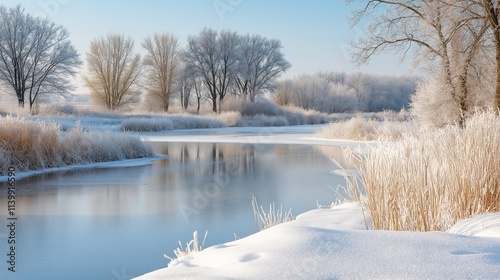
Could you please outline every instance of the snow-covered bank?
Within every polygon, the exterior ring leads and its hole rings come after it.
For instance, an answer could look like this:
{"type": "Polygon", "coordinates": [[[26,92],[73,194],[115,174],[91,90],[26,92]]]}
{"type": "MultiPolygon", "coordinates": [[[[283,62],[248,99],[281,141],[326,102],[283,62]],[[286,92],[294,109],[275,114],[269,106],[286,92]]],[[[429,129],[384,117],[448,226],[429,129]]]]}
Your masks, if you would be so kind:
{"type": "MultiPolygon", "coordinates": [[[[171,263],[168,268],[161,269],[136,278],[141,280],[162,279],[498,279],[500,268],[500,238],[466,236],[473,231],[475,235],[496,236],[500,233],[500,214],[494,214],[465,221],[458,225],[461,235],[442,232],[402,232],[366,230],[364,219],[358,203],[346,203],[329,209],[315,210],[299,215],[295,221],[282,224],[236,241],[214,246],[171,263]],[[487,224],[476,222],[486,218],[487,224]]],[[[454,226],[450,232],[456,231],[454,226]]]]}
{"type": "MultiPolygon", "coordinates": [[[[85,164],[62,166],[64,167],[46,168],[48,169],[30,171],[20,172],[16,172],[16,179],[19,180],[34,176],[52,173],[57,172],[64,172],[84,170],[97,169],[115,168],[124,167],[135,167],[149,165],[153,164],[156,160],[167,157],[159,154],[154,157],[122,160],[117,161],[103,162],[85,164]]],[[[7,182],[8,176],[0,176],[0,183],[7,182]]]]}

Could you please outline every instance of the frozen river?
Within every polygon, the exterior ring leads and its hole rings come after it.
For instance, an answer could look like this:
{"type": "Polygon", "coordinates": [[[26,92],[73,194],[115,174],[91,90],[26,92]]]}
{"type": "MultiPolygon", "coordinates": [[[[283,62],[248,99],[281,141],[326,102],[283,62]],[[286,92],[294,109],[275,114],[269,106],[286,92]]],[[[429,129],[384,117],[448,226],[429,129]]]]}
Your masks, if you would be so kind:
{"type": "MultiPolygon", "coordinates": [[[[155,161],[154,165],[56,173],[33,177],[19,181],[17,187],[17,272],[13,274],[7,271],[7,265],[3,260],[0,269],[0,279],[128,279],[166,266],[168,262],[162,254],[172,255],[180,240],[184,244],[191,239],[193,231],[197,230],[201,236],[208,230],[206,247],[253,234],[254,226],[251,199],[254,194],[265,209],[273,200],[278,205],[282,204],[285,211],[291,208],[294,215],[316,208],[317,204],[328,205],[339,197],[334,191],[344,180],[331,170],[337,169],[329,157],[342,155],[341,148],[293,144],[194,143],[154,142],[157,151],[170,157],[155,161]]],[[[7,209],[6,183],[0,186],[0,206],[7,209]]],[[[7,249],[5,232],[3,228],[0,232],[1,252],[7,249]]],[[[5,211],[0,211],[2,221],[6,221],[5,211]]]]}

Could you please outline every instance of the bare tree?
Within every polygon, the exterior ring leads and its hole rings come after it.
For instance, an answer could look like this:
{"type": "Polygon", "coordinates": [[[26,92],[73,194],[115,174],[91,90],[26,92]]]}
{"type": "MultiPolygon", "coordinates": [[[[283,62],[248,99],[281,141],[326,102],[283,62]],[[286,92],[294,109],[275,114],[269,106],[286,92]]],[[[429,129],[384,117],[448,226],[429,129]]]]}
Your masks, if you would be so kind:
{"type": "Polygon", "coordinates": [[[213,112],[217,112],[217,93],[218,72],[220,71],[219,54],[217,43],[217,32],[208,28],[204,28],[198,36],[190,36],[188,39],[188,44],[185,55],[185,63],[192,68],[196,76],[202,77],[203,81],[203,85],[207,88],[210,100],[212,103],[212,108],[213,112]]]}
{"type": "Polygon", "coordinates": [[[141,58],[139,54],[134,54],[134,44],[133,40],[122,35],[110,34],[103,38],[93,40],[90,45],[90,50],[87,54],[88,72],[88,76],[85,76],[85,84],[90,89],[92,98],[99,104],[105,105],[108,109],[113,110],[117,109],[123,106],[137,101],[140,93],[138,88],[139,78],[141,71],[141,58]]]}
{"type": "MultiPolygon", "coordinates": [[[[496,79],[496,83],[494,103],[494,107],[500,112],[500,22],[500,1],[486,0],[480,0],[476,1],[471,1],[483,7],[485,17],[492,31],[492,35],[494,43],[495,55],[496,79]]],[[[472,7],[468,6],[468,11],[472,11],[472,7]]]]}
{"type": "Polygon", "coordinates": [[[179,72],[179,76],[176,80],[176,88],[180,95],[179,97],[180,99],[181,106],[183,110],[187,110],[188,107],[192,89],[193,89],[193,73],[186,65],[182,65],[179,72]]]}
{"type": "Polygon", "coordinates": [[[69,33],[65,28],[46,19],[35,18],[25,13],[24,9],[19,5],[13,8],[0,7],[0,80],[12,87],[17,97],[19,106],[24,107],[26,94],[29,94],[29,103],[31,111],[37,98],[41,94],[56,93],[63,94],[68,93],[71,88],[69,78],[76,75],[76,70],[82,63],[76,50],[69,40],[69,33]]]}
{"type": "Polygon", "coordinates": [[[277,104],[281,106],[287,106],[291,104],[292,102],[292,97],[294,89],[294,81],[289,79],[285,79],[287,80],[283,80],[279,81],[277,85],[272,92],[271,97],[272,100],[277,104]]]}
{"type": "Polygon", "coordinates": [[[200,77],[192,76],[192,85],[195,92],[195,96],[197,103],[197,114],[199,114],[202,100],[203,96],[204,96],[203,91],[203,79],[200,77]]]}
{"type": "Polygon", "coordinates": [[[196,105],[197,103],[196,111],[198,115],[199,113],[203,99],[206,96],[211,97],[204,90],[205,86],[204,85],[204,78],[197,75],[196,70],[191,66],[193,65],[183,64],[180,72],[179,77],[176,81],[177,90],[180,94],[180,101],[182,106],[184,110],[186,110],[192,97],[196,99],[196,105]],[[194,90],[194,95],[192,94],[194,90]]]}
{"type": "Polygon", "coordinates": [[[149,96],[161,103],[163,109],[167,112],[169,107],[171,96],[173,92],[174,82],[178,75],[180,60],[180,50],[177,38],[171,34],[166,33],[162,34],[155,34],[152,38],[150,37],[146,38],[143,43],[142,46],[146,49],[147,53],[144,59],[144,64],[148,81],[145,84],[149,96]]]}
{"type": "Polygon", "coordinates": [[[241,38],[240,63],[239,73],[236,80],[240,94],[254,102],[257,94],[274,88],[276,79],[292,66],[284,57],[281,51],[282,47],[280,40],[270,40],[264,37],[257,35],[251,35],[247,34],[241,38]]]}
{"type": "Polygon", "coordinates": [[[471,93],[468,89],[470,85],[468,80],[476,67],[474,63],[481,52],[481,47],[484,43],[484,36],[487,29],[483,19],[454,4],[458,1],[437,0],[433,1],[415,0],[368,0],[362,9],[354,13],[354,23],[358,22],[367,15],[374,15],[372,20],[367,29],[367,36],[353,43],[354,59],[357,63],[365,63],[374,55],[384,51],[393,50],[402,52],[404,56],[413,48],[418,59],[426,62],[434,68],[439,68],[436,72],[443,76],[443,81],[448,84],[452,99],[460,109],[461,123],[470,106],[468,102],[471,93]]]}
{"type": "Polygon", "coordinates": [[[188,38],[188,45],[185,56],[185,62],[194,72],[195,76],[202,77],[204,86],[208,91],[208,97],[212,104],[212,111],[217,112],[218,104],[223,100],[227,93],[237,74],[238,68],[238,59],[239,37],[235,32],[227,31],[223,31],[219,33],[209,28],[204,28],[199,35],[188,38]]]}

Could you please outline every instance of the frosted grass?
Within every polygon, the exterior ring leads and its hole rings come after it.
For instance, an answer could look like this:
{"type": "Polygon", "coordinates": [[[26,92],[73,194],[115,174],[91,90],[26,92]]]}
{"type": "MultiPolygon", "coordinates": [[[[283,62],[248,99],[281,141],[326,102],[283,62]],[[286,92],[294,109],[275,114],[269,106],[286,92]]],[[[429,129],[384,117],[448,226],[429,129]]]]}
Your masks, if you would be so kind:
{"type": "MultiPolygon", "coordinates": [[[[367,199],[362,199],[372,218],[375,229],[390,230],[423,231],[446,230],[460,220],[471,217],[477,214],[500,211],[500,139],[500,117],[491,111],[478,113],[467,120],[463,128],[451,125],[441,129],[426,129],[417,134],[404,136],[400,141],[381,143],[366,154],[359,155],[361,163],[359,168],[367,199]]],[[[356,186],[356,179],[350,177],[350,185],[356,186]]]]}
{"type": "Polygon", "coordinates": [[[118,133],[94,131],[87,131],[81,128],[79,124],[65,132],[61,131],[60,126],[52,123],[7,117],[0,119],[0,176],[4,175],[9,166],[15,166],[18,171],[39,170],[70,165],[123,160],[128,159],[151,157],[155,155],[150,145],[143,142],[137,137],[124,133],[118,133]]]}
{"type": "Polygon", "coordinates": [[[371,118],[365,118],[359,115],[345,121],[340,121],[332,123],[325,127],[318,133],[315,136],[320,138],[367,141],[380,140],[393,140],[400,139],[403,135],[411,133],[415,131],[415,124],[412,122],[386,121],[381,121],[371,118]]]}

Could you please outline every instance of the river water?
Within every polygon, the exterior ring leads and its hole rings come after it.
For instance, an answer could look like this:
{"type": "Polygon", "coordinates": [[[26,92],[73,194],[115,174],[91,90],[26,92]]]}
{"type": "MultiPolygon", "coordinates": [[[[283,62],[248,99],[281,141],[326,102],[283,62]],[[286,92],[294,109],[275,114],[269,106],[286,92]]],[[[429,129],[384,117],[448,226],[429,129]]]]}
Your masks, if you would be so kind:
{"type": "Polygon", "coordinates": [[[48,174],[18,181],[16,203],[17,216],[16,229],[16,274],[7,271],[7,197],[6,184],[0,184],[0,199],[1,211],[0,250],[2,254],[0,268],[0,279],[128,279],[166,266],[168,261],[162,254],[172,255],[180,240],[184,244],[192,239],[193,231],[197,230],[201,238],[208,231],[205,247],[247,236],[255,231],[251,202],[254,195],[266,210],[271,202],[283,205],[283,211],[291,208],[294,215],[316,208],[317,204],[328,205],[346,194],[337,186],[344,183],[342,178],[333,171],[337,168],[329,158],[342,156],[341,148],[305,145],[204,143],[155,143],[158,152],[169,156],[147,166],[88,170],[48,174]]]}

